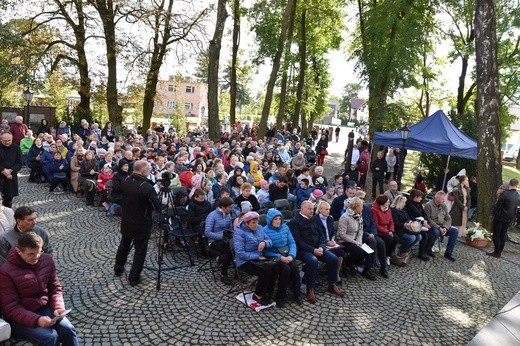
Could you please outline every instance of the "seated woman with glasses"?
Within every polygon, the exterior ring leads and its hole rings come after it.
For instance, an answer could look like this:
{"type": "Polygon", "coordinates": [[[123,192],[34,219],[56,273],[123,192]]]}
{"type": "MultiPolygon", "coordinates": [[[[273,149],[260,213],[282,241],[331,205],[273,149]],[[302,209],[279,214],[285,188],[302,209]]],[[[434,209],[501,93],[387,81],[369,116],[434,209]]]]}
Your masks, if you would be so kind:
{"type": "Polygon", "coordinates": [[[338,227],[338,242],[344,245],[346,252],[350,254],[350,255],[347,259],[349,266],[364,264],[363,276],[370,280],[376,280],[375,276],[371,271],[374,264],[375,252],[369,254],[362,249],[363,241],[363,219],[362,215],[363,207],[363,201],[360,197],[355,197],[350,199],[348,207],[345,213],[340,217],[338,227]]]}
{"type": "Polygon", "coordinates": [[[422,238],[420,233],[415,233],[410,231],[411,227],[413,221],[408,214],[405,208],[406,202],[406,197],[400,195],[395,197],[395,198],[391,205],[391,211],[396,233],[398,235],[402,242],[401,246],[399,248],[399,255],[401,259],[405,258],[408,259],[410,255],[410,251],[411,247],[420,242],[421,238],[422,238]]]}
{"type": "Polygon", "coordinates": [[[423,208],[422,201],[424,194],[423,192],[417,189],[412,189],[410,193],[408,201],[406,203],[406,209],[407,213],[411,219],[417,219],[421,220],[423,227],[421,233],[421,240],[419,243],[419,252],[418,259],[425,261],[429,261],[428,255],[433,257],[434,256],[433,252],[427,254],[427,249],[431,249],[435,240],[434,234],[431,230],[431,225],[428,223],[426,214],[423,208]]]}
{"type": "Polygon", "coordinates": [[[240,270],[257,277],[258,279],[253,295],[253,299],[258,303],[262,305],[270,305],[272,302],[268,295],[269,292],[273,292],[275,283],[278,273],[279,261],[267,261],[262,252],[267,247],[271,247],[273,243],[258,224],[259,214],[255,212],[249,212],[244,215],[233,237],[236,267],[240,270]]]}

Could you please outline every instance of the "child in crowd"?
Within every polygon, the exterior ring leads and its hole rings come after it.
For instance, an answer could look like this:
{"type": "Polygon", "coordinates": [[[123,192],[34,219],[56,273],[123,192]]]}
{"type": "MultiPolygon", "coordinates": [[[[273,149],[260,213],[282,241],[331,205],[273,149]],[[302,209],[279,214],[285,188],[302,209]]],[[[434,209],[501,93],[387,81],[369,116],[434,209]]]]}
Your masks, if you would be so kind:
{"type": "Polygon", "coordinates": [[[313,203],[314,207],[315,210],[321,201],[321,199],[324,194],[321,189],[316,189],[314,190],[313,190],[309,198],[309,202],[310,201],[313,203]]]}
{"type": "Polygon", "coordinates": [[[260,182],[260,188],[257,193],[256,195],[259,203],[265,202],[270,200],[269,187],[269,183],[264,179],[263,178],[260,182]]]}
{"type": "Polygon", "coordinates": [[[307,178],[303,178],[300,182],[299,188],[297,189],[296,206],[298,208],[300,208],[301,203],[305,200],[309,199],[310,196],[312,191],[309,187],[309,181],[307,178]]]}
{"type": "MultiPolygon", "coordinates": [[[[332,202],[336,196],[335,193],[335,187],[331,186],[328,186],[326,192],[321,198],[321,200],[326,202],[330,204],[332,204],[332,202]]],[[[342,185],[338,186],[342,189],[343,189],[342,185]]]]}

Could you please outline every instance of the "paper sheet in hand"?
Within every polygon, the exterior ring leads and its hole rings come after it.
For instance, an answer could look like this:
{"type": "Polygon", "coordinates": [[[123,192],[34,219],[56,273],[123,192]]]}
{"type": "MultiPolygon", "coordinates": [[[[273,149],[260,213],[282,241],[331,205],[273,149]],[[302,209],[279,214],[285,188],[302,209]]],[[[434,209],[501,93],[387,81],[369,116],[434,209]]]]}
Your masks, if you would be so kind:
{"type": "Polygon", "coordinates": [[[374,252],[374,250],[369,246],[365,243],[363,243],[361,248],[368,254],[370,254],[374,252]]]}
{"type": "Polygon", "coordinates": [[[71,312],[71,309],[67,309],[69,310],[66,310],[61,314],[57,316],[55,316],[52,320],[52,322],[56,323],[57,322],[61,321],[67,314],[71,312]]]}

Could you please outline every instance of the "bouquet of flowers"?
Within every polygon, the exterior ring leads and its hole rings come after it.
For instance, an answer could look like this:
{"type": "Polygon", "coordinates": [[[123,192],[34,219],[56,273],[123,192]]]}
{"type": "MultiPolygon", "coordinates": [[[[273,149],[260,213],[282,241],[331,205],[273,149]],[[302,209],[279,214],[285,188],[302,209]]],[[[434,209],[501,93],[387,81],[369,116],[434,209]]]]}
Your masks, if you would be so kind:
{"type": "Polygon", "coordinates": [[[482,227],[481,227],[479,223],[475,223],[475,226],[468,229],[467,228],[466,236],[466,240],[472,241],[477,240],[491,240],[491,233],[482,227]]]}

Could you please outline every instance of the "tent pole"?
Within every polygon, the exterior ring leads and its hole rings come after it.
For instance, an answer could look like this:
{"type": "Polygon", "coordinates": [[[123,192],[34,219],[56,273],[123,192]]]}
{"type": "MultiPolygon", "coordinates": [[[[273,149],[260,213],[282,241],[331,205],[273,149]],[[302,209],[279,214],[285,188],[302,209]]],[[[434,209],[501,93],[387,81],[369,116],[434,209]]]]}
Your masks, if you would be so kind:
{"type": "Polygon", "coordinates": [[[444,189],[444,187],[446,183],[447,172],[450,160],[451,155],[448,155],[446,166],[444,172],[445,174],[444,175],[442,188],[444,189]]]}

